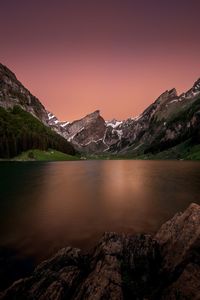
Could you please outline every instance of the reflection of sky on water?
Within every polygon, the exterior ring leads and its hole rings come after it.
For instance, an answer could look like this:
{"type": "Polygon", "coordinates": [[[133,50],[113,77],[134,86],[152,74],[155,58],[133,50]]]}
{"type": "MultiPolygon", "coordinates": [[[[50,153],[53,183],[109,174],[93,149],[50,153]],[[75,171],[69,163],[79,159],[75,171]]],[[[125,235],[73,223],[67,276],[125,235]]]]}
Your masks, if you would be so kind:
{"type": "Polygon", "coordinates": [[[147,232],[154,232],[161,224],[175,213],[186,208],[190,202],[200,202],[199,190],[200,176],[200,164],[196,162],[152,161],[122,161],[98,161],[43,163],[11,163],[1,164],[0,173],[0,206],[1,210],[0,217],[0,232],[1,236],[0,244],[16,247],[29,254],[36,254],[40,259],[47,251],[51,253],[61,247],[69,245],[87,248],[91,246],[101,235],[104,231],[147,232]]]}

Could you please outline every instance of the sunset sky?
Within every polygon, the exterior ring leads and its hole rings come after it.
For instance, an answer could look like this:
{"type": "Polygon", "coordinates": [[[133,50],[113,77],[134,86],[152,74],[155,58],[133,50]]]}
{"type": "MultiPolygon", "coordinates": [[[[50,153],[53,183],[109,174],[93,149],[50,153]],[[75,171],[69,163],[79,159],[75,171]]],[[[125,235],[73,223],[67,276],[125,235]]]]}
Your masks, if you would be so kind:
{"type": "Polygon", "coordinates": [[[20,81],[36,96],[40,99],[47,109],[51,111],[61,120],[72,120],[77,119],[99,108],[104,119],[124,119],[128,117],[138,115],[164,91],[176,87],[179,93],[190,88],[194,81],[200,77],[200,16],[200,0],[194,0],[98,0],[53,0],[7,0],[1,1],[0,14],[0,62],[8,66],[17,76],[20,81]]]}

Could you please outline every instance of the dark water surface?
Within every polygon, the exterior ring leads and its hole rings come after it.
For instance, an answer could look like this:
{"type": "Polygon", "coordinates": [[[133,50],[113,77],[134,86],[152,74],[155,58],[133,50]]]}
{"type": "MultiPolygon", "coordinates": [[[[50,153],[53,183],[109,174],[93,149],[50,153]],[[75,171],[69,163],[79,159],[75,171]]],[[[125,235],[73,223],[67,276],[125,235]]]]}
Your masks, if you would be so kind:
{"type": "Polygon", "coordinates": [[[129,232],[127,233],[143,232],[151,233],[156,231],[164,221],[170,218],[177,212],[183,210],[192,202],[200,203],[200,163],[196,162],[170,161],[122,161],[87,161],[42,163],[30,162],[23,163],[11,162],[0,162],[0,247],[9,247],[16,250],[25,255],[33,255],[38,260],[48,256],[61,247],[68,245],[85,248],[92,246],[104,231],[129,232]]]}

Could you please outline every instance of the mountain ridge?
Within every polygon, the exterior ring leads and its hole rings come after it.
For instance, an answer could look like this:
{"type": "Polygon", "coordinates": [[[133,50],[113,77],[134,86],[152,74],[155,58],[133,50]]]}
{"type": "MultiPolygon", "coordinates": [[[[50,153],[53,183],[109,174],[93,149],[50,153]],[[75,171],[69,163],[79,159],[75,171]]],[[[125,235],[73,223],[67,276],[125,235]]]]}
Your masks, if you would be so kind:
{"type": "MultiPolygon", "coordinates": [[[[194,135],[199,121],[198,116],[199,107],[197,106],[190,120],[187,120],[187,124],[182,122],[174,122],[174,127],[169,125],[172,119],[180,113],[180,115],[185,113],[185,110],[190,112],[193,104],[198,104],[200,97],[200,79],[198,79],[190,89],[184,93],[178,95],[175,88],[165,91],[150,105],[138,116],[129,118],[122,121],[118,121],[114,119],[111,121],[104,121],[104,135],[101,130],[95,140],[91,137],[90,141],[87,139],[84,144],[84,133],[82,137],[79,130],[72,130],[72,134],[70,136],[71,125],[75,122],[83,125],[83,121],[86,117],[71,123],[67,122],[60,132],[65,138],[70,140],[79,150],[88,153],[116,153],[114,154],[130,152],[141,154],[144,152],[151,152],[151,147],[153,150],[153,144],[158,145],[159,134],[160,136],[160,141],[162,139],[160,147],[166,149],[172,144],[175,145],[179,138],[181,142],[182,142],[194,135]],[[186,134],[187,128],[191,128],[191,134],[186,134]],[[155,131],[153,135],[150,135],[151,131],[155,131]],[[168,141],[170,145],[166,145],[168,141]],[[165,143],[165,146],[161,146],[165,143]],[[146,143],[145,146],[144,139],[146,143]]],[[[59,133],[59,122],[57,119],[57,130],[59,133]]],[[[95,113],[92,113],[86,116],[92,116],[95,113]]]]}
{"type": "Polygon", "coordinates": [[[131,154],[134,156],[150,153],[156,153],[162,151],[186,141],[190,139],[195,143],[199,143],[200,105],[200,78],[196,80],[192,87],[187,91],[179,95],[175,88],[165,91],[138,116],[119,121],[114,119],[110,121],[105,120],[101,115],[99,109],[78,120],[72,122],[64,121],[59,121],[55,115],[47,110],[38,99],[29,92],[18,80],[14,73],[10,71],[7,67],[0,64],[0,106],[7,110],[18,104],[22,109],[31,114],[47,126],[70,142],[77,151],[87,155],[118,155],[131,154]]]}
{"type": "Polygon", "coordinates": [[[74,155],[75,151],[72,145],[50,128],[47,123],[47,111],[40,101],[27,90],[16,77],[14,73],[9,70],[6,66],[0,64],[0,142],[0,158],[11,158],[16,156],[22,152],[27,150],[34,149],[48,150],[50,148],[69,154],[74,155]]]}
{"type": "Polygon", "coordinates": [[[44,106],[39,100],[37,97],[33,96],[27,88],[19,81],[14,73],[8,68],[4,65],[0,63],[0,106],[6,109],[11,108],[12,108],[16,105],[20,105],[23,109],[30,113],[40,120],[46,125],[47,125],[46,121],[47,117],[46,114],[46,110],[44,106]]]}

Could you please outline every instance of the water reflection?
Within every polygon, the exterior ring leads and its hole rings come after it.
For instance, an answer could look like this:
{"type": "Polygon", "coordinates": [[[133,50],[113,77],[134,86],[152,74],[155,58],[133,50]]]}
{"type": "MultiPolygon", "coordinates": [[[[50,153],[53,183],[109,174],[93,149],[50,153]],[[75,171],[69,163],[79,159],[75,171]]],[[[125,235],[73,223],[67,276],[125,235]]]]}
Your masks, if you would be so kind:
{"type": "Polygon", "coordinates": [[[200,202],[199,190],[200,178],[200,164],[196,162],[152,161],[84,161],[79,162],[35,163],[0,163],[0,246],[12,246],[27,254],[35,255],[38,260],[52,253],[59,248],[68,245],[86,248],[94,244],[104,231],[146,232],[150,233],[156,231],[160,225],[178,211],[185,209],[192,202],[200,202]]]}

